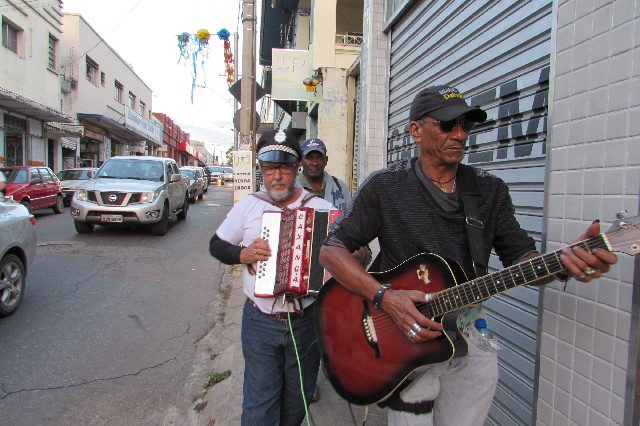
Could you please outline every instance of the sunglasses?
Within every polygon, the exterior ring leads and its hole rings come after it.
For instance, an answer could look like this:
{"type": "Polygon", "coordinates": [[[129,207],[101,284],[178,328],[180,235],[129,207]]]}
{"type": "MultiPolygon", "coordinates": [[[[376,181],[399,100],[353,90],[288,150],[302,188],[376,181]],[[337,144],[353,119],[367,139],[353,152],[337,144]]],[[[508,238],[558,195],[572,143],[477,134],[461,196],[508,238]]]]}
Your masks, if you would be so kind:
{"type": "Polygon", "coordinates": [[[470,133],[474,129],[476,122],[470,119],[465,117],[464,119],[458,119],[458,118],[451,120],[444,121],[438,120],[432,118],[433,121],[438,124],[442,132],[447,133],[451,133],[459,123],[461,127],[466,133],[470,133]]]}

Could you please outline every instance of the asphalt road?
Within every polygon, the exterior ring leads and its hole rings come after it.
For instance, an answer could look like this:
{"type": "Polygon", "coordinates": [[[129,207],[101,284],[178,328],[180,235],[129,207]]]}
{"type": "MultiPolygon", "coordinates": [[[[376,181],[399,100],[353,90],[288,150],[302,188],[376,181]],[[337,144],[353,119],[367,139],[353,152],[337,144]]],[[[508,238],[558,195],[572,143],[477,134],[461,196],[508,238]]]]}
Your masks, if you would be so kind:
{"type": "Polygon", "coordinates": [[[223,299],[220,287],[227,268],[212,259],[208,253],[208,240],[233,204],[232,188],[211,186],[203,201],[191,205],[186,221],[173,220],[168,233],[162,237],[153,236],[145,229],[96,228],[92,234],[76,234],[68,206],[60,216],[50,210],[36,212],[38,241],[36,260],[28,275],[26,295],[20,308],[14,315],[0,319],[0,425],[59,425],[76,424],[143,425],[180,424],[180,419],[191,406],[193,398],[185,389],[191,389],[187,382],[201,379],[192,375],[197,343],[215,326],[223,299]]]}

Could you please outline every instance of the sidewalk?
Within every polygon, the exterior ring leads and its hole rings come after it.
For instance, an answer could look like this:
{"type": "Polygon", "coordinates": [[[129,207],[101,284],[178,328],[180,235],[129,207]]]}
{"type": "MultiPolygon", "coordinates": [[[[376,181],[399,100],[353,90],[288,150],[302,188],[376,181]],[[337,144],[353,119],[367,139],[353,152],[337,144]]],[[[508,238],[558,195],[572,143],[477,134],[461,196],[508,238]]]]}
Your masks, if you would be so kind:
{"type": "MultiPolygon", "coordinates": [[[[211,352],[217,355],[208,369],[218,372],[231,371],[230,377],[210,388],[205,398],[206,405],[193,419],[198,426],[232,426],[240,424],[244,364],[240,340],[240,331],[243,305],[245,301],[240,273],[226,274],[222,284],[224,288],[230,287],[231,293],[226,305],[224,320],[213,328],[207,337],[211,352]]],[[[364,423],[365,407],[350,405],[336,393],[320,370],[318,384],[321,395],[320,401],[310,405],[308,422],[304,420],[303,425],[329,426],[338,425],[360,425],[364,423]]],[[[375,404],[369,407],[366,426],[381,426],[387,424],[387,413],[375,404]]]]}

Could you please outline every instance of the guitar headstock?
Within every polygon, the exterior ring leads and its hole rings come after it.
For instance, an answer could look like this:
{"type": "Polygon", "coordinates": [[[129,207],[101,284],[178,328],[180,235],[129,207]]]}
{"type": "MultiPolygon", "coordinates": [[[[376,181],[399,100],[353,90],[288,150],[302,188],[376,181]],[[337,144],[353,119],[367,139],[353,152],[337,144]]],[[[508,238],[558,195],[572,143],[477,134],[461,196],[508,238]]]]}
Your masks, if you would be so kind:
{"type": "Polygon", "coordinates": [[[622,252],[631,255],[635,255],[640,253],[640,216],[636,216],[631,218],[621,218],[613,222],[613,224],[609,230],[605,233],[606,236],[612,251],[622,252]]]}

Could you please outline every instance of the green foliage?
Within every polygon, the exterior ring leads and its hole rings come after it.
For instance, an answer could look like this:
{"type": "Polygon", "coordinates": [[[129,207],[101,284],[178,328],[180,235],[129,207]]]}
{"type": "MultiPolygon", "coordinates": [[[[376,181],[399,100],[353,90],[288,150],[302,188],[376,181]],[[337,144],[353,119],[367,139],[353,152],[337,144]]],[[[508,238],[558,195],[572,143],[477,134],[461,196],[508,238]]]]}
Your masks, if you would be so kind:
{"type": "Polygon", "coordinates": [[[214,371],[207,372],[205,376],[206,381],[202,388],[209,389],[219,383],[227,379],[231,374],[231,370],[227,370],[221,373],[214,371]]]}

